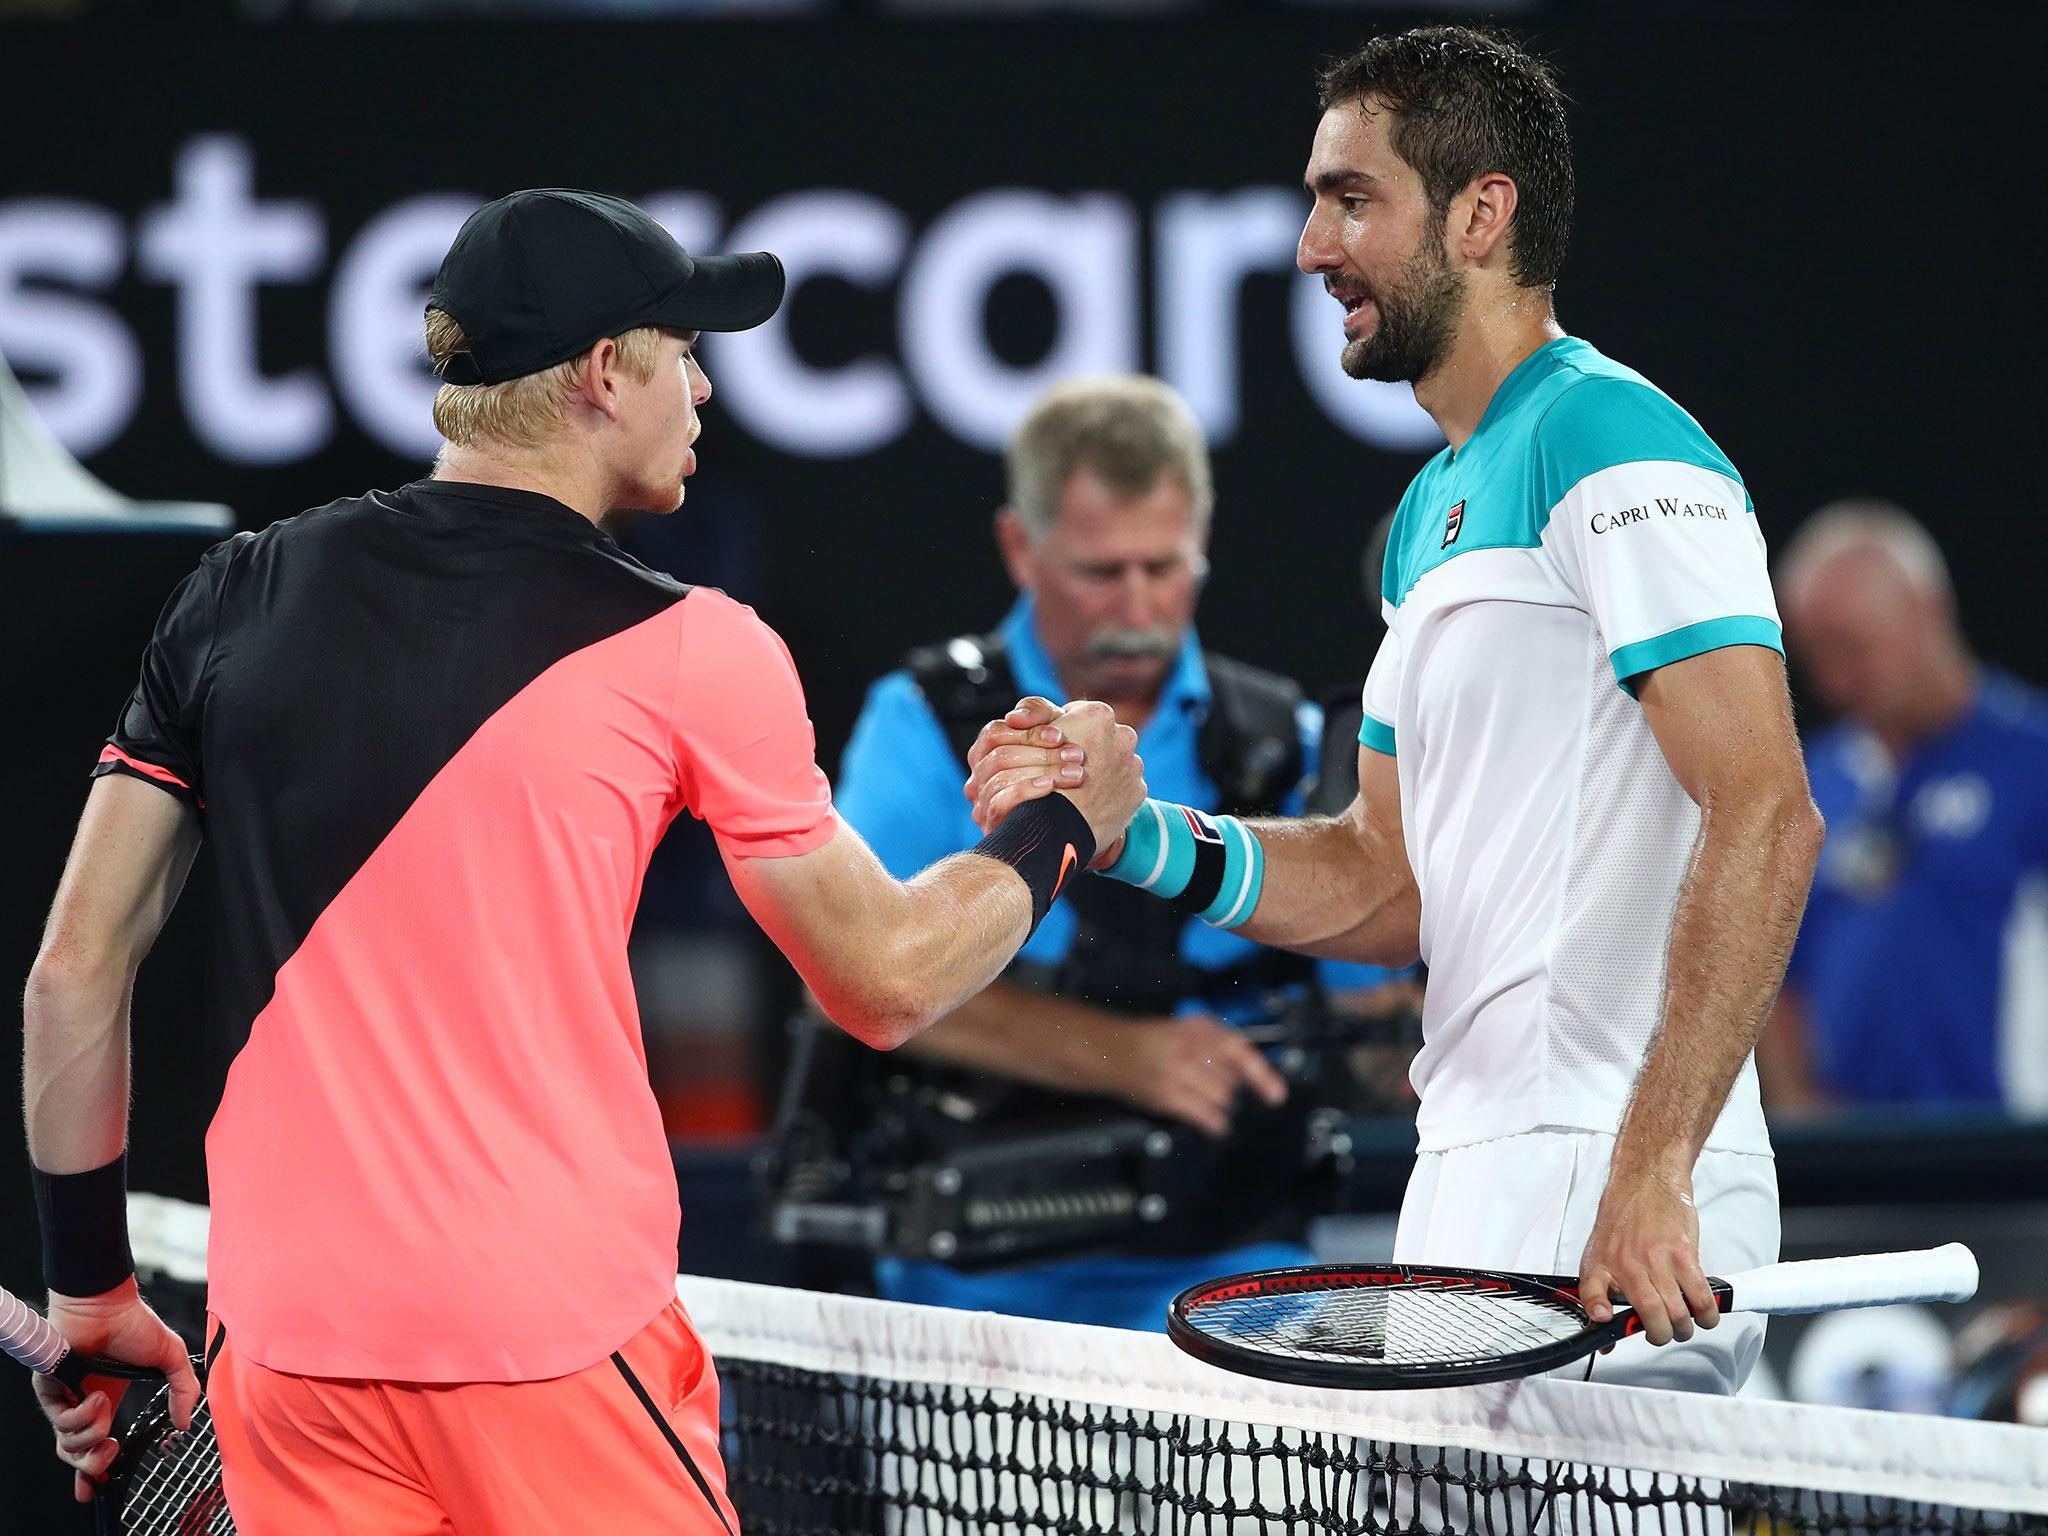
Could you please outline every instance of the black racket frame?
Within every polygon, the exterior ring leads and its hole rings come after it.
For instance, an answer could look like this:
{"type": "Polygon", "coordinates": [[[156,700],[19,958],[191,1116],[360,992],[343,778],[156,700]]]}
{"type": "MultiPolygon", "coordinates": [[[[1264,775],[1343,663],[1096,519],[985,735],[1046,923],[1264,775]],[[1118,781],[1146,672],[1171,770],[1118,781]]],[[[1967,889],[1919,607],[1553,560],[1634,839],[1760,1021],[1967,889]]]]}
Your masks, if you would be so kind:
{"type": "MultiPolygon", "coordinates": [[[[104,1482],[95,1487],[92,1502],[97,1536],[126,1536],[125,1509],[134,1471],[159,1436],[142,1445],[133,1442],[136,1426],[147,1416],[169,1416],[163,1401],[169,1388],[166,1376],[156,1368],[116,1361],[74,1350],[66,1353],[49,1374],[80,1399],[87,1395],[89,1380],[97,1379],[126,1384],[117,1403],[111,1434],[122,1446],[104,1482]]],[[[203,1385],[209,1361],[196,1354],[190,1360],[203,1385]]],[[[166,1434],[183,1433],[171,1427],[166,1434]]]]}
{"type": "MultiPolygon", "coordinates": [[[[1432,1280],[1468,1289],[1472,1286],[1547,1302],[1562,1302],[1583,1315],[1577,1276],[1542,1275],[1451,1266],[1386,1263],[1369,1265],[1312,1265],[1246,1272],[1203,1281],[1180,1292],[1169,1305],[1167,1335],[1180,1349],[1205,1363],[1240,1374],[1294,1385],[1351,1390],[1406,1389],[1476,1385],[1545,1373],[1573,1362],[1641,1330],[1641,1320],[1627,1304],[1617,1300],[1613,1319],[1601,1325],[1587,1319],[1582,1333],[1533,1348],[1481,1361],[1400,1363],[1310,1360],[1232,1342],[1209,1334],[1187,1316],[1201,1302],[1238,1297],[1277,1296],[1354,1289],[1426,1288],[1432,1280]]],[[[1708,1280],[1722,1309],[1729,1307],[1733,1291],[1725,1280],[1708,1280]]]]}

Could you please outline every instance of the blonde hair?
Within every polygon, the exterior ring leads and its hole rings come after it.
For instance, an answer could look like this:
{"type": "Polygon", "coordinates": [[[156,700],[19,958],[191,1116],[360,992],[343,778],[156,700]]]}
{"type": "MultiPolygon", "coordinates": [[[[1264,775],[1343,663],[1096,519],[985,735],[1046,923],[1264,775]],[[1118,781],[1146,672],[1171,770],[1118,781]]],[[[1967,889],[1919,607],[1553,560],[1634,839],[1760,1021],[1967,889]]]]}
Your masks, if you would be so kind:
{"type": "Polygon", "coordinates": [[[1107,376],[1060,383],[1040,398],[1014,434],[1007,453],[1009,503],[1035,541],[1049,531],[1058,515],[1060,493],[1077,470],[1088,469],[1119,497],[1139,496],[1150,490],[1162,474],[1174,474],[1190,497],[1196,530],[1207,530],[1213,502],[1210,462],[1200,425],[1182,399],[1160,380],[1141,376],[1107,376]]]}
{"type": "MultiPolygon", "coordinates": [[[[448,442],[464,447],[487,441],[523,448],[538,447],[558,427],[577,391],[585,354],[537,372],[494,384],[440,385],[433,401],[433,419],[437,429],[448,442]]],[[[622,371],[635,382],[645,384],[654,376],[661,330],[644,326],[622,333],[614,339],[622,371]]],[[[425,328],[427,354],[438,376],[452,356],[468,350],[468,342],[459,324],[443,310],[428,310],[425,328]]]]}

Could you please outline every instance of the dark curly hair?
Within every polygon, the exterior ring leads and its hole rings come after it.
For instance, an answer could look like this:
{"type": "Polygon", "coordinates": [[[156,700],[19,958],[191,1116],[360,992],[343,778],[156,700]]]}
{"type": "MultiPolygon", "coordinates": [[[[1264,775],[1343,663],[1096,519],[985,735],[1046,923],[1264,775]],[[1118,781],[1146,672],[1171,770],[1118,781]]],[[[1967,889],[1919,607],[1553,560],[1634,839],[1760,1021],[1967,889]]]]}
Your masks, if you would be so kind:
{"type": "Polygon", "coordinates": [[[1373,100],[1394,114],[1390,143],[1402,160],[1417,171],[1432,208],[1441,219],[1453,198],[1479,176],[1494,171],[1511,177],[1518,191],[1517,209],[1508,233],[1511,270],[1518,285],[1553,288],[1564,258],[1574,200],[1574,182],[1564,96],[1550,67],[1503,33],[1443,24],[1380,37],[1326,66],[1317,77],[1321,108],[1373,100]]]}

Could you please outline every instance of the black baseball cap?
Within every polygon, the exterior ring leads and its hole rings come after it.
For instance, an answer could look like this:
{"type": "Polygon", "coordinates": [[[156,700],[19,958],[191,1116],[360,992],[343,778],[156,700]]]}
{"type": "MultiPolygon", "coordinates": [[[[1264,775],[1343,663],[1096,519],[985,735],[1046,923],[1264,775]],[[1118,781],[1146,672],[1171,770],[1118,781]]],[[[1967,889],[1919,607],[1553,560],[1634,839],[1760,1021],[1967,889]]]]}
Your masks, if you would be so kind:
{"type": "Polygon", "coordinates": [[[624,199],[579,190],[551,188],[518,191],[481,207],[464,222],[436,275],[426,308],[445,312],[461,326],[469,349],[449,357],[439,376],[451,384],[493,384],[530,374],[576,357],[603,338],[648,325],[680,331],[736,332],[760,325],[780,307],[786,279],[779,258],[766,252],[694,258],[654,219],[624,199]]]}

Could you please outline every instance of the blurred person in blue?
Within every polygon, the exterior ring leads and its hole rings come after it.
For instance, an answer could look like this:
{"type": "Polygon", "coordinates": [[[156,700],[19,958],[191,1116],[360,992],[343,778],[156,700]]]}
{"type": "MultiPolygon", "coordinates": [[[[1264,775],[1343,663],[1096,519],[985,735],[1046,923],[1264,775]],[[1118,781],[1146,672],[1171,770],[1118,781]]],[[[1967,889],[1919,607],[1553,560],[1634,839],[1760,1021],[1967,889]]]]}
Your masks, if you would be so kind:
{"type": "Polygon", "coordinates": [[[1890,503],[1850,499],[1825,506],[1808,520],[1782,558],[1778,582],[1790,652],[1835,722],[1806,744],[1813,793],[1828,826],[1816,880],[1782,991],[1758,1053],[1768,1102],[1785,1113],[1857,1106],[2001,1107],[2016,1113],[2048,1112],[2048,696],[1974,657],[1960,627],[1948,569],[1937,544],[1920,522],[1890,503]]]}
{"type": "MultiPolygon", "coordinates": [[[[1008,445],[1008,502],[995,516],[996,541],[1020,597],[995,632],[922,647],[871,687],[840,767],[837,807],[891,870],[913,871],[980,838],[963,787],[966,751],[983,722],[1021,694],[1106,701],[1134,728],[1151,791],[1208,811],[1269,807],[1299,815],[1304,777],[1317,758],[1322,715],[1292,680],[1204,651],[1192,622],[1205,580],[1213,495],[1207,450],[1193,413],[1167,386],[1146,377],[1102,377],[1057,385],[1034,405],[1008,445]]],[[[1218,1138],[1288,1095],[1285,1079],[1232,1025],[1268,1016],[1284,995],[1319,985],[1355,998],[1389,979],[1378,967],[1315,962],[1260,947],[1110,881],[1081,879],[1051,911],[1006,975],[907,1048],[914,1056],[1067,1094],[1117,1101],[1218,1138]]],[[[1209,1201],[1198,1228],[1179,1225],[1112,1252],[1029,1262],[974,1273],[936,1262],[885,1257],[876,1266],[877,1289],[894,1299],[1130,1328],[1160,1329],[1170,1297],[1196,1280],[1236,1270],[1308,1262],[1304,1215],[1280,1188],[1209,1201]]]]}

